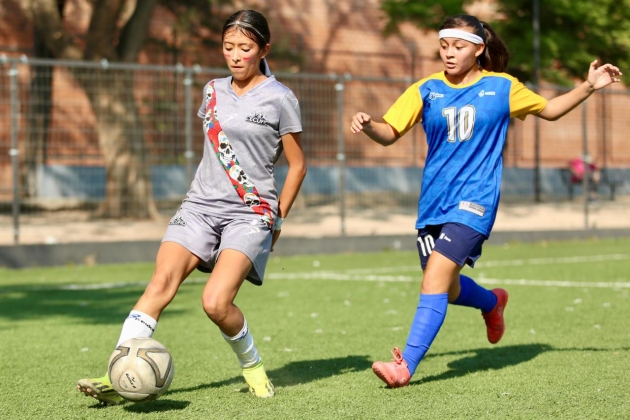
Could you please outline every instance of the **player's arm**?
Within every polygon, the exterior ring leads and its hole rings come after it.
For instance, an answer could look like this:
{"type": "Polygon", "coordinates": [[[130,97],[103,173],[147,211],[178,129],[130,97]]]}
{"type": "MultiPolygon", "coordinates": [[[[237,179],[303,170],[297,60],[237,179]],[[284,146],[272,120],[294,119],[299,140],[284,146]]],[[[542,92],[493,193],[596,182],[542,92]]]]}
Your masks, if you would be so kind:
{"type": "Polygon", "coordinates": [[[589,72],[587,80],[577,87],[567,93],[549,100],[546,107],[537,115],[545,120],[554,121],[560,118],[572,110],[578,105],[588,98],[593,92],[609,85],[620,81],[619,77],[622,74],[617,67],[610,64],[605,64],[599,67],[596,59],[590,65],[589,72]]]}
{"type": "MultiPolygon", "coordinates": [[[[277,218],[285,218],[288,214],[296,198],[307,171],[301,140],[301,133],[287,133],[281,137],[285,157],[288,164],[288,172],[281,192],[279,198],[277,218]]],[[[275,243],[280,235],[280,230],[275,230],[273,234],[272,245],[272,250],[275,243]]]]}
{"type": "Polygon", "coordinates": [[[362,131],[370,138],[374,141],[384,146],[388,146],[396,142],[401,136],[392,126],[385,122],[377,122],[373,121],[371,116],[363,112],[359,112],[353,116],[351,126],[351,132],[356,134],[362,131]]]}

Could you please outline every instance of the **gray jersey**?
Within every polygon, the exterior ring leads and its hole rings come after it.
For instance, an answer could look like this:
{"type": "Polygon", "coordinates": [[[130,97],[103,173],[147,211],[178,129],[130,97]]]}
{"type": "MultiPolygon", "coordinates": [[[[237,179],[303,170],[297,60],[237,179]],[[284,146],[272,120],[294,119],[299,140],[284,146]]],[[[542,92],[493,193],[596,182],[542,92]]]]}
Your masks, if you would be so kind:
{"type": "MultiPolygon", "coordinates": [[[[269,204],[275,219],[278,201],[274,173],[274,164],[282,152],[281,136],[302,131],[299,103],[291,90],[271,76],[241,96],[237,96],[231,85],[231,77],[214,79],[214,94],[216,98],[215,115],[220,124],[226,139],[220,137],[219,153],[216,153],[205,129],[207,121],[204,119],[204,150],[203,157],[182,206],[204,214],[243,219],[260,219],[260,215],[255,213],[236,192],[230,176],[242,183],[255,186],[259,196],[269,204]],[[237,161],[239,165],[230,167],[229,176],[222,162],[237,161]],[[225,149],[223,139],[227,145],[225,149]]],[[[210,81],[204,88],[203,101],[197,113],[200,118],[206,119],[210,81]]]]}

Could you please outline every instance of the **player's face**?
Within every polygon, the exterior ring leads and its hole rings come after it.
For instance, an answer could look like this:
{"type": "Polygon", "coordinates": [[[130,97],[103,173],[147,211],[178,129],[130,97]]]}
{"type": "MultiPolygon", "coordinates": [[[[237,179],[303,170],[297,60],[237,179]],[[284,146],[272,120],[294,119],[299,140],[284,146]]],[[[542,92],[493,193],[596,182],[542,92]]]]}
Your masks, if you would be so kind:
{"type": "Polygon", "coordinates": [[[472,69],[476,68],[477,58],[483,51],[483,44],[478,45],[468,41],[456,38],[442,38],[440,41],[440,55],[447,73],[452,76],[458,76],[467,74],[472,69]]]}
{"type": "Polygon", "coordinates": [[[244,34],[240,29],[233,29],[225,34],[223,42],[223,53],[227,64],[233,76],[236,80],[242,81],[250,79],[258,74],[260,62],[267,53],[269,49],[269,45],[262,49],[250,38],[244,34]]]}

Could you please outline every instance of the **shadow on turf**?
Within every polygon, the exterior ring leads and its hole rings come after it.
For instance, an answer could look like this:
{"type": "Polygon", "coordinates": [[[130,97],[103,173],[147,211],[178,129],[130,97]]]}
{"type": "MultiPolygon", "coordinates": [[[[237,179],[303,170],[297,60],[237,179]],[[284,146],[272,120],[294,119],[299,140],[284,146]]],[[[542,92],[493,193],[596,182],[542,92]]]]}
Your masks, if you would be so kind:
{"type": "MultiPolygon", "coordinates": [[[[267,371],[268,376],[276,386],[292,386],[347,373],[351,373],[371,369],[372,362],[368,360],[368,356],[358,356],[354,355],[345,357],[326,359],[298,361],[289,363],[280,368],[267,371]]],[[[169,394],[192,392],[203,389],[220,387],[237,384],[242,386],[246,386],[244,379],[241,375],[221,381],[198,385],[194,387],[174,389],[169,394]]],[[[243,392],[248,392],[247,388],[243,388],[243,392]]]]}
{"type": "Polygon", "coordinates": [[[522,345],[517,345],[488,348],[482,348],[452,352],[435,353],[427,355],[426,358],[431,358],[444,356],[463,355],[469,356],[448,363],[449,370],[438,375],[426,376],[419,380],[410,383],[411,386],[423,384],[429,382],[449,379],[464,376],[470,373],[491,370],[496,370],[526,362],[533,359],[543,352],[550,351],[569,350],[567,349],[556,349],[547,344],[526,344],[522,345]]]}
{"type": "MultiPolygon", "coordinates": [[[[190,405],[190,401],[181,401],[169,400],[165,398],[160,398],[160,399],[147,403],[135,403],[128,401],[123,402],[123,408],[127,411],[137,413],[147,413],[164,412],[178,410],[182,410],[186,408],[190,405]]],[[[108,409],[110,408],[100,403],[97,403],[89,407],[92,409],[108,409]]]]}
{"type": "MultiPolygon", "coordinates": [[[[89,290],[62,290],[55,288],[44,288],[40,289],[26,286],[22,287],[0,288],[0,318],[17,321],[60,316],[72,317],[80,322],[93,325],[118,324],[128,316],[129,312],[143,292],[144,287],[89,290]]],[[[187,293],[196,293],[196,291],[179,289],[178,295],[183,295],[187,293]]],[[[169,309],[169,314],[174,315],[184,311],[169,309]]]]}

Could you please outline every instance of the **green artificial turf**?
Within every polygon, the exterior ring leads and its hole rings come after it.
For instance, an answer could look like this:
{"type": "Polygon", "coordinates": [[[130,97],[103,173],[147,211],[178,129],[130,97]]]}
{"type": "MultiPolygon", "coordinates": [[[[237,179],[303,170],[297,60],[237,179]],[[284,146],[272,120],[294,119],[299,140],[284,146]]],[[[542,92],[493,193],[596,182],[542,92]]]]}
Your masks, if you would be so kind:
{"type": "Polygon", "coordinates": [[[630,415],[630,328],[630,239],[485,246],[477,268],[463,271],[486,287],[505,287],[511,295],[505,314],[508,329],[499,345],[488,344],[480,311],[450,305],[444,325],[407,389],[387,389],[370,370],[373,360],[390,360],[392,346],[403,348],[418,299],[421,277],[417,255],[411,251],[270,258],[264,286],[243,285],[236,302],[246,316],[258,348],[277,393],[273,399],[259,400],[248,393],[234,354],[200,307],[204,275],[197,271],[184,283],[174,301],[163,313],[154,337],[168,347],[175,362],[175,376],[169,391],[153,403],[102,407],[76,392],[77,379],[102,375],[122,324],[152,274],[153,264],[78,266],[16,270],[0,269],[0,419],[148,418],[153,419],[395,419],[627,419],[630,415]]]}

